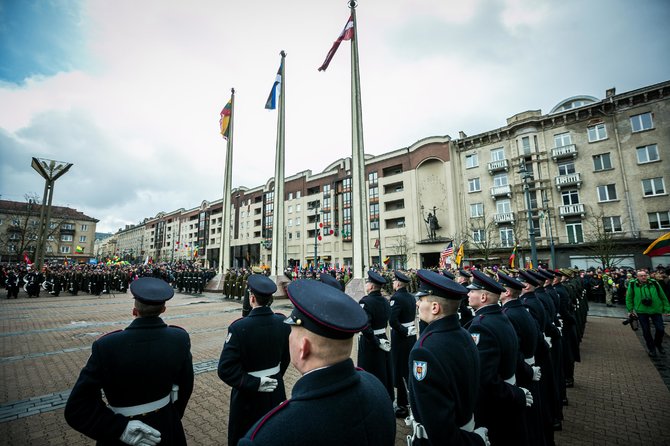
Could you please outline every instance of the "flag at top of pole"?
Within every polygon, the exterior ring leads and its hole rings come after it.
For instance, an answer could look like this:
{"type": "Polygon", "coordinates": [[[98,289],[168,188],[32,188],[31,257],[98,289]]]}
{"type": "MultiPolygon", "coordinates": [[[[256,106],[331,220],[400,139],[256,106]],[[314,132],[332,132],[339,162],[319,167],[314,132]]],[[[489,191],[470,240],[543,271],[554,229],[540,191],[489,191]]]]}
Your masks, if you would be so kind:
{"type": "Polygon", "coordinates": [[[273,110],[276,109],[279,95],[281,89],[280,87],[282,82],[283,68],[283,63],[282,61],[278,70],[275,81],[273,85],[270,93],[265,105],[265,109],[273,110]]]}
{"type": "Polygon", "coordinates": [[[229,128],[230,120],[232,109],[232,97],[221,111],[219,125],[220,123],[220,132],[222,136],[226,139],[228,139],[229,128]]]}
{"type": "Polygon", "coordinates": [[[347,40],[353,39],[354,35],[354,25],[353,16],[350,16],[343,30],[329,51],[324,62],[318,69],[318,71],[325,71],[328,67],[331,61],[340,45],[342,41],[347,40]]]}

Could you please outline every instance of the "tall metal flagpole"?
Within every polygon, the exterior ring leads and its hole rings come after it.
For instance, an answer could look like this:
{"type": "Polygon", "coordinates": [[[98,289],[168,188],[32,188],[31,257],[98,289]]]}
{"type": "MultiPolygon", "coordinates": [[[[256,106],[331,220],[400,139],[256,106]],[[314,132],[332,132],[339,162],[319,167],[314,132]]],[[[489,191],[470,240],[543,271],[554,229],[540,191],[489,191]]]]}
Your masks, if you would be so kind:
{"type": "Polygon", "coordinates": [[[354,32],[351,41],[351,91],[352,123],[352,172],[353,202],[355,206],[352,217],[353,221],[353,279],[361,279],[365,278],[365,268],[369,261],[369,240],[367,214],[367,197],[365,189],[365,166],[360,85],[360,79],[358,55],[358,35],[355,9],[357,5],[355,1],[351,0],[349,4],[353,21],[354,32]]]}
{"type": "Polygon", "coordinates": [[[272,248],[271,252],[272,258],[272,275],[278,277],[283,275],[284,267],[283,263],[285,250],[284,227],[284,194],[285,164],[285,99],[285,61],[286,53],[282,50],[280,53],[281,57],[280,72],[280,89],[278,107],[277,135],[274,183],[274,213],[272,231],[272,248]]]}
{"type": "Polygon", "coordinates": [[[226,160],[224,171],[223,200],[222,204],[223,218],[220,247],[219,264],[218,274],[223,274],[225,270],[231,266],[230,257],[230,238],[231,216],[232,171],[233,151],[234,114],[235,96],[235,91],[232,87],[230,101],[231,105],[229,126],[228,131],[226,160]]]}

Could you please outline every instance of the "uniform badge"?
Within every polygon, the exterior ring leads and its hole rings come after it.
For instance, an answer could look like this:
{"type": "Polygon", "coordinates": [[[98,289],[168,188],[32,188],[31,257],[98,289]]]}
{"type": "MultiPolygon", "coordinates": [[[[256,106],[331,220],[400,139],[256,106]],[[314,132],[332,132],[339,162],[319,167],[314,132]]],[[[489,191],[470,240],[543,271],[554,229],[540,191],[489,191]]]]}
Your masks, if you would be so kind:
{"type": "Polygon", "coordinates": [[[363,308],[365,308],[365,304],[363,303],[360,304],[361,308],[365,309],[363,308]]]}
{"type": "Polygon", "coordinates": [[[413,374],[417,381],[421,381],[422,380],[426,377],[427,373],[427,362],[423,361],[418,361],[414,360],[413,363],[413,374]]]}
{"type": "Polygon", "coordinates": [[[471,337],[477,346],[480,339],[480,333],[471,333],[471,337]]]}
{"type": "Polygon", "coordinates": [[[391,300],[390,302],[390,306],[393,306],[395,304],[395,300],[391,300]]]}
{"type": "Polygon", "coordinates": [[[224,343],[226,343],[231,339],[232,335],[232,333],[228,333],[227,337],[226,338],[224,343]]]}

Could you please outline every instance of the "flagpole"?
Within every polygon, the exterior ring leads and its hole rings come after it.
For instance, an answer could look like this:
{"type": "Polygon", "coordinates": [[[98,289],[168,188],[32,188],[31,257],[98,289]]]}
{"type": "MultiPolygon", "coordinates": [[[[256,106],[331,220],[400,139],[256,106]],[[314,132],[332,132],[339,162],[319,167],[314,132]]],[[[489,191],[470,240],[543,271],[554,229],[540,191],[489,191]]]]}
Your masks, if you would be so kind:
{"type": "Polygon", "coordinates": [[[284,208],[285,152],[285,86],[286,82],[285,73],[285,61],[286,53],[282,50],[280,53],[281,57],[280,72],[281,79],[278,108],[276,152],[274,183],[274,213],[272,231],[272,238],[271,263],[272,267],[271,274],[277,277],[283,274],[284,266],[285,249],[284,228],[284,208]]]}
{"type": "Polygon", "coordinates": [[[358,48],[358,37],[356,15],[355,9],[357,5],[355,1],[351,0],[349,4],[353,21],[353,36],[351,40],[351,96],[352,118],[352,172],[353,202],[358,203],[358,207],[353,213],[353,228],[352,232],[354,273],[353,278],[363,279],[365,275],[365,267],[369,260],[369,240],[367,214],[364,204],[367,203],[367,195],[365,189],[365,165],[362,118],[358,48]]]}
{"type": "Polygon", "coordinates": [[[223,274],[226,268],[230,268],[230,246],[231,200],[233,147],[234,113],[235,91],[232,87],[230,101],[231,105],[229,127],[228,126],[227,150],[224,170],[223,193],[222,206],[223,216],[221,237],[218,274],[223,274]]]}

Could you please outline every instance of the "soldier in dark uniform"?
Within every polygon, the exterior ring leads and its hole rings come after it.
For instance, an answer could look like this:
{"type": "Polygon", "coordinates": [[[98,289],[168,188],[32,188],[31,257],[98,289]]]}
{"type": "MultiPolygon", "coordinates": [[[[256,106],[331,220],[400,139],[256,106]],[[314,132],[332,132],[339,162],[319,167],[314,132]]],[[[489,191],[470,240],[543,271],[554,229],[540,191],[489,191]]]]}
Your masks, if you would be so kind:
{"type": "Polygon", "coordinates": [[[480,370],[479,353],[469,333],[459,325],[457,313],[459,303],[467,293],[467,289],[451,280],[432,271],[420,270],[416,273],[421,281],[417,305],[420,318],[429,324],[411,351],[408,364],[410,369],[409,390],[413,421],[413,445],[488,445],[487,430],[484,426],[475,430],[474,411],[478,389],[480,370]]]}
{"type": "Polygon", "coordinates": [[[173,289],[162,280],[151,278],[141,278],[131,284],[131,291],[135,299],[133,314],[136,318],[127,329],[107,334],[93,343],[91,356],[82,371],[70,395],[65,408],[65,419],[71,427],[105,445],[125,444],[138,445],[153,445],[159,442],[166,445],[186,445],[186,440],[181,421],[193,388],[194,377],[189,335],[183,328],[166,325],[159,315],[165,311],[165,302],[173,296],[173,289]],[[105,394],[109,407],[102,399],[101,390],[105,394]]]}
{"type": "Polygon", "coordinates": [[[277,289],[273,281],[261,274],[253,274],[248,282],[250,304],[252,309],[247,317],[236,320],[229,327],[218,366],[218,377],[232,387],[228,425],[228,445],[235,445],[251,426],[266,413],[286,399],[283,377],[290,360],[288,345],[290,327],[283,323],[285,316],[273,312],[268,305],[277,289]]]}
{"type": "Polygon", "coordinates": [[[510,321],[517,335],[519,346],[516,370],[515,374],[518,386],[528,389],[533,397],[533,405],[527,408],[522,415],[525,427],[526,439],[521,444],[532,446],[541,446],[546,444],[546,438],[543,431],[542,415],[540,406],[541,402],[539,382],[541,377],[541,368],[535,364],[535,356],[538,343],[544,341],[537,324],[518,298],[525,284],[498,270],[497,275],[501,284],[506,290],[501,296],[502,312],[510,321]]]}
{"type": "MultiPolygon", "coordinates": [[[[467,297],[461,300],[458,311],[461,326],[469,325],[470,321],[474,318],[474,311],[469,307],[468,303],[468,299],[467,297]]],[[[454,280],[458,283],[466,287],[468,286],[472,277],[471,273],[463,269],[458,269],[458,276],[454,280]]]]}
{"type": "Polygon", "coordinates": [[[386,388],[390,399],[394,401],[393,373],[390,354],[391,343],[387,338],[386,330],[390,316],[390,303],[381,295],[381,287],[385,284],[385,279],[375,271],[369,270],[366,282],[366,290],[368,294],[361,299],[359,303],[368,316],[368,327],[361,331],[363,335],[359,337],[357,365],[376,376],[386,388]]]}
{"type": "Polygon", "coordinates": [[[20,277],[16,270],[11,270],[8,274],[6,282],[7,295],[7,299],[11,299],[12,297],[16,299],[18,298],[19,286],[20,277]]]}
{"type": "Polygon", "coordinates": [[[411,279],[397,270],[394,274],[393,287],[395,291],[390,300],[391,313],[389,323],[392,329],[391,334],[391,352],[394,375],[394,383],[396,390],[396,399],[395,416],[402,419],[409,415],[408,408],[407,390],[405,384],[408,379],[408,366],[409,354],[416,340],[417,329],[415,324],[416,312],[416,298],[408,292],[406,288],[411,279]]]}
{"type": "MultiPolygon", "coordinates": [[[[247,287],[248,279],[251,275],[245,274],[242,280],[238,282],[240,287],[244,287],[243,299],[242,306],[242,317],[246,317],[251,312],[252,308],[250,302],[249,288],[247,287]]],[[[259,267],[252,267],[252,275],[263,275],[263,270],[259,267]]]]}
{"type": "Polygon", "coordinates": [[[492,444],[518,445],[523,443],[523,428],[521,416],[524,409],[532,404],[532,394],[526,389],[516,386],[515,372],[517,363],[518,347],[517,336],[511,323],[503,314],[498,303],[500,295],[506,290],[494,280],[480,271],[473,271],[473,281],[468,287],[469,304],[475,311],[475,316],[468,328],[480,354],[481,374],[478,400],[475,411],[476,426],[487,426],[492,444]]]}
{"type": "Polygon", "coordinates": [[[334,287],[315,280],[300,279],[290,283],[287,288],[287,294],[294,306],[293,314],[285,321],[292,327],[289,339],[292,365],[303,375],[295,384],[292,390],[292,397],[271,411],[250,429],[238,445],[309,446],[319,445],[376,446],[394,446],[396,426],[392,405],[382,384],[369,373],[356,369],[350,357],[353,336],[367,325],[368,316],[354,300],[334,287]]]}

